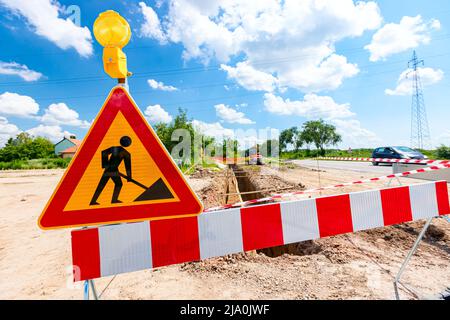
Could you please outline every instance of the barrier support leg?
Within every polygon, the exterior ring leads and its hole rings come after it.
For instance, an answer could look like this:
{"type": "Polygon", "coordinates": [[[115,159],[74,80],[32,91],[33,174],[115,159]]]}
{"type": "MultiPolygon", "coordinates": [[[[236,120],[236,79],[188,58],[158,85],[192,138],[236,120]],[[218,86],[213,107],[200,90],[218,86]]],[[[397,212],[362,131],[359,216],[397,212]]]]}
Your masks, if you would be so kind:
{"type": "Polygon", "coordinates": [[[411,249],[407,255],[401,266],[399,271],[394,281],[394,287],[396,299],[398,300],[400,299],[399,295],[398,284],[402,284],[404,287],[405,285],[400,282],[400,279],[406,267],[417,249],[419,244],[428,228],[433,218],[428,218],[425,224],[414,243],[411,249]]]}
{"type": "Polygon", "coordinates": [[[98,297],[94,282],[93,280],[85,280],[84,283],[84,300],[89,300],[90,298],[89,292],[89,288],[91,288],[94,300],[98,300],[98,297]]]}
{"type": "Polygon", "coordinates": [[[94,282],[94,280],[89,280],[90,282],[91,287],[93,294],[94,300],[99,300],[96,289],[94,282]]]}
{"type": "Polygon", "coordinates": [[[390,187],[391,185],[392,180],[395,179],[396,179],[396,180],[401,187],[402,185],[402,184],[399,178],[397,177],[389,179],[387,183],[385,185],[386,187],[390,187]]]}

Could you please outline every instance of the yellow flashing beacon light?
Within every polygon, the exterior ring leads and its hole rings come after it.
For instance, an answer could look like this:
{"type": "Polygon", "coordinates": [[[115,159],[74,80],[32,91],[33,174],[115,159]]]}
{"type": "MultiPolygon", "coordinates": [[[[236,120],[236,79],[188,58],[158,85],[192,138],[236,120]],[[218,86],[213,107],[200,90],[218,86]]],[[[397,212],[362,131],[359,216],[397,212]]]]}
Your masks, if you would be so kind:
{"type": "Polygon", "coordinates": [[[126,55],[121,49],[128,44],[131,36],[131,30],[127,21],[118,13],[112,10],[108,10],[99,14],[94,23],[93,30],[96,40],[104,47],[103,54],[103,63],[105,72],[111,77],[115,78],[123,80],[132,74],[127,69],[127,60],[126,55]]]}

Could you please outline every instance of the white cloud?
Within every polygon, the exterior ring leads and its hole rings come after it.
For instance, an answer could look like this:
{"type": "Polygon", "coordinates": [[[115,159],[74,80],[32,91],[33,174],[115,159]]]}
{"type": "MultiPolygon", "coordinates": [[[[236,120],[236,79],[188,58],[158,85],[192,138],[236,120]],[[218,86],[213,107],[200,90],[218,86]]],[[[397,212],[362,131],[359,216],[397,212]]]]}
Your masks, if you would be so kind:
{"type": "Polygon", "coordinates": [[[367,30],[374,30],[380,26],[382,20],[377,3],[371,1],[367,2],[347,0],[288,0],[284,1],[272,0],[265,1],[247,0],[213,1],[183,0],[170,0],[167,14],[161,20],[161,29],[168,42],[179,43],[184,46],[183,59],[198,59],[207,64],[212,58],[226,64],[232,57],[238,57],[240,61],[234,66],[224,64],[222,68],[241,85],[250,90],[261,90],[272,91],[275,86],[296,88],[306,92],[334,89],[340,86],[343,79],[354,76],[359,71],[356,65],[347,62],[347,58],[335,53],[335,42],[346,38],[360,36],[367,30]]]}
{"type": "Polygon", "coordinates": [[[363,147],[368,148],[377,146],[382,140],[373,132],[367,129],[363,128],[359,120],[355,119],[334,119],[330,122],[336,126],[336,130],[342,137],[342,141],[341,145],[350,147],[355,148],[359,148],[363,147]]]}
{"type": "Polygon", "coordinates": [[[220,65],[222,70],[226,71],[229,79],[235,79],[237,83],[248,90],[259,91],[266,91],[270,92],[274,90],[277,84],[277,78],[268,73],[257,70],[251,66],[248,62],[238,62],[235,68],[224,64],[220,65]]]}
{"type": "Polygon", "coordinates": [[[221,119],[226,122],[230,123],[247,124],[253,124],[254,122],[246,117],[244,113],[236,110],[230,107],[223,104],[219,104],[214,106],[216,111],[216,115],[221,119]]]}
{"type": "MultiPolygon", "coordinates": [[[[404,96],[405,95],[411,95],[413,91],[412,83],[413,75],[411,74],[412,70],[408,69],[401,73],[397,82],[397,87],[394,89],[386,89],[385,94],[393,96],[394,95],[404,96]]],[[[422,85],[424,87],[432,85],[442,80],[444,75],[443,71],[439,69],[433,69],[428,67],[426,68],[418,68],[418,70],[422,85]]]]}
{"type": "Polygon", "coordinates": [[[370,51],[370,60],[373,61],[385,60],[388,56],[415,48],[422,44],[428,44],[431,40],[430,35],[431,31],[440,29],[440,21],[433,19],[427,22],[423,21],[421,16],[417,15],[416,17],[404,16],[401,20],[399,24],[391,23],[386,24],[375,33],[370,44],[364,47],[370,51]]]}
{"type": "Polygon", "coordinates": [[[15,75],[21,77],[23,80],[28,81],[35,81],[41,78],[42,74],[38,72],[29,69],[26,65],[22,65],[18,63],[14,62],[6,62],[0,61],[0,74],[9,75],[15,75]]]}
{"type": "Polygon", "coordinates": [[[69,19],[58,18],[62,7],[57,1],[51,0],[0,0],[0,3],[7,7],[11,11],[23,17],[37,35],[44,37],[55,44],[62,49],[74,48],[80,55],[85,57],[89,56],[93,53],[92,38],[90,31],[87,27],[80,27],[76,25],[69,19]]]}
{"type": "Polygon", "coordinates": [[[350,105],[346,103],[344,104],[337,104],[331,97],[325,96],[320,96],[313,94],[306,94],[303,100],[296,100],[284,99],[271,93],[266,93],[264,96],[264,104],[265,108],[268,112],[280,115],[293,115],[302,116],[311,119],[315,119],[322,118],[327,119],[346,118],[354,115],[354,113],[350,111],[350,105]]]}
{"type": "Polygon", "coordinates": [[[166,37],[161,28],[161,25],[158,17],[154,10],[143,2],[138,2],[141,9],[141,13],[143,14],[145,21],[141,26],[140,32],[142,36],[143,36],[155,39],[162,43],[166,43],[166,37]]]}
{"type": "Polygon", "coordinates": [[[61,127],[57,125],[51,126],[43,125],[41,124],[36,127],[35,127],[25,131],[34,137],[38,137],[38,136],[47,138],[53,142],[55,143],[61,140],[65,136],[67,136],[74,135],[67,131],[63,131],[61,127]]]}
{"type": "Polygon", "coordinates": [[[147,80],[147,81],[149,85],[152,89],[166,91],[177,91],[178,89],[176,87],[168,85],[166,85],[162,82],[159,82],[153,79],[152,79],[147,80]]]}
{"type": "Polygon", "coordinates": [[[16,93],[6,92],[0,95],[0,115],[12,116],[23,117],[32,117],[36,115],[39,110],[39,106],[34,99],[28,96],[20,95],[16,93]]]}
{"type": "Polygon", "coordinates": [[[63,125],[79,127],[83,128],[87,128],[91,125],[88,121],[79,119],[79,114],[75,110],[71,109],[64,103],[55,103],[50,105],[49,105],[44,114],[40,119],[44,124],[51,125],[63,125]]]}
{"type": "Polygon", "coordinates": [[[9,123],[7,119],[4,117],[0,117],[0,134],[5,134],[14,135],[20,132],[20,131],[16,125],[9,123]]]}
{"type": "MultiPolygon", "coordinates": [[[[256,130],[257,129],[240,129],[234,130],[227,128],[223,127],[219,122],[209,123],[197,120],[193,120],[192,123],[195,129],[207,136],[213,137],[217,142],[221,142],[228,139],[234,139],[238,141],[239,145],[239,150],[244,150],[254,146],[257,143],[262,143],[270,139],[278,139],[279,135],[279,130],[274,128],[267,127],[256,130]]],[[[220,149],[219,152],[223,152],[220,149]]]]}
{"type": "Polygon", "coordinates": [[[3,117],[0,117],[0,147],[3,147],[6,143],[9,138],[12,138],[16,136],[20,132],[19,128],[16,125],[9,123],[7,119],[3,117]]]}
{"type": "Polygon", "coordinates": [[[227,138],[232,138],[234,135],[234,131],[231,129],[225,128],[218,122],[212,123],[208,123],[193,119],[192,124],[196,129],[202,133],[207,136],[213,137],[218,141],[220,141],[227,138]]]}
{"type": "Polygon", "coordinates": [[[166,111],[158,104],[151,106],[153,105],[148,106],[144,112],[144,113],[146,117],[150,123],[154,124],[162,122],[164,123],[168,123],[172,121],[172,116],[166,111]]]}
{"type": "Polygon", "coordinates": [[[350,103],[338,104],[330,96],[318,96],[314,94],[308,94],[304,96],[303,100],[298,100],[292,101],[288,99],[284,99],[271,93],[264,94],[264,104],[267,111],[275,114],[289,116],[300,116],[309,119],[316,119],[323,118],[329,123],[335,125],[338,133],[342,135],[343,140],[339,145],[355,147],[369,147],[374,146],[381,141],[375,133],[367,129],[363,128],[359,120],[355,119],[356,114],[350,110],[350,103]]]}
{"type": "Polygon", "coordinates": [[[296,68],[283,70],[282,76],[280,78],[280,86],[294,87],[306,92],[317,92],[325,90],[334,90],[341,86],[344,79],[352,77],[359,73],[359,69],[356,64],[347,63],[347,58],[340,55],[332,54],[321,61],[298,69],[296,68]]]}

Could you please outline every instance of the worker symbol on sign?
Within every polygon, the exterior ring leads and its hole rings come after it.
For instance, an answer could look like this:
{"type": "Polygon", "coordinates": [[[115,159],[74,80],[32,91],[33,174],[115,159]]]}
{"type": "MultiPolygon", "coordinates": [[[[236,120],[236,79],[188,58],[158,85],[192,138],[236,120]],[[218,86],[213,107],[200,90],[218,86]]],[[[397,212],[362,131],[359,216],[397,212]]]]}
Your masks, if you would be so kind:
{"type": "Polygon", "coordinates": [[[122,203],[118,198],[123,185],[121,177],[125,177],[128,181],[132,181],[131,164],[131,155],[125,148],[130,146],[132,142],[130,137],[124,135],[120,140],[120,146],[114,146],[107,149],[103,150],[101,154],[102,158],[102,167],[104,171],[92,198],[90,205],[98,205],[97,201],[110,178],[115,184],[113,193],[111,203],[122,203]],[[126,176],[119,172],[119,167],[122,161],[124,161],[126,172],[126,176]]]}
{"type": "Polygon", "coordinates": [[[100,205],[97,201],[105,187],[110,179],[114,182],[114,188],[111,203],[114,204],[123,203],[119,199],[119,195],[123,185],[122,178],[124,178],[129,182],[131,182],[144,189],[144,192],[139,195],[134,201],[143,201],[165,199],[169,199],[174,198],[172,194],[161,178],[160,178],[152,185],[148,187],[137,181],[132,178],[131,154],[125,149],[130,146],[132,142],[131,138],[127,136],[120,137],[120,146],[113,146],[102,151],[101,155],[102,159],[101,163],[104,170],[96,189],[90,202],[90,205],[100,205]],[[119,171],[119,167],[123,160],[126,172],[126,175],[119,171]]]}

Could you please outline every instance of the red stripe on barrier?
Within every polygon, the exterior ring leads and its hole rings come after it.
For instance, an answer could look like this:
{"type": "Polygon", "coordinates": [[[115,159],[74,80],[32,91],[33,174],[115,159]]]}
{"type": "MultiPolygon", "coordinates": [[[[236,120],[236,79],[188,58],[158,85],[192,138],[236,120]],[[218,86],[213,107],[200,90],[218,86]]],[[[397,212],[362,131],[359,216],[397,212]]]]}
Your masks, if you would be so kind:
{"type": "Polygon", "coordinates": [[[351,212],[350,199],[348,194],[336,196],[316,199],[316,204],[319,226],[320,236],[325,237],[344,233],[353,232],[353,228],[351,212]]]}
{"type": "Polygon", "coordinates": [[[447,182],[443,181],[439,181],[438,183],[437,181],[435,185],[436,189],[436,194],[438,206],[438,209],[439,215],[445,215],[450,214],[450,208],[448,190],[447,186],[447,182]]]}
{"type": "Polygon", "coordinates": [[[389,189],[380,190],[383,211],[384,225],[388,225],[397,224],[412,220],[412,212],[410,200],[409,187],[404,187],[389,189]]]}
{"type": "Polygon", "coordinates": [[[100,253],[98,231],[97,227],[92,229],[73,230],[71,234],[72,250],[72,258],[74,269],[74,281],[79,281],[101,277],[100,266],[100,253]]]}
{"type": "Polygon", "coordinates": [[[241,208],[241,218],[243,242],[244,251],[254,250],[257,249],[278,246],[284,244],[283,235],[280,204],[273,204],[271,205],[267,205],[255,207],[241,208]]]}
{"type": "Polygon", "coordinates": [[[179,218],[150,221],[150,227],[152,254],[153,267],[157,267],[191,261],[200,260],[200,254],[197,217],[189,217],[185,218],[179,218]]]}

